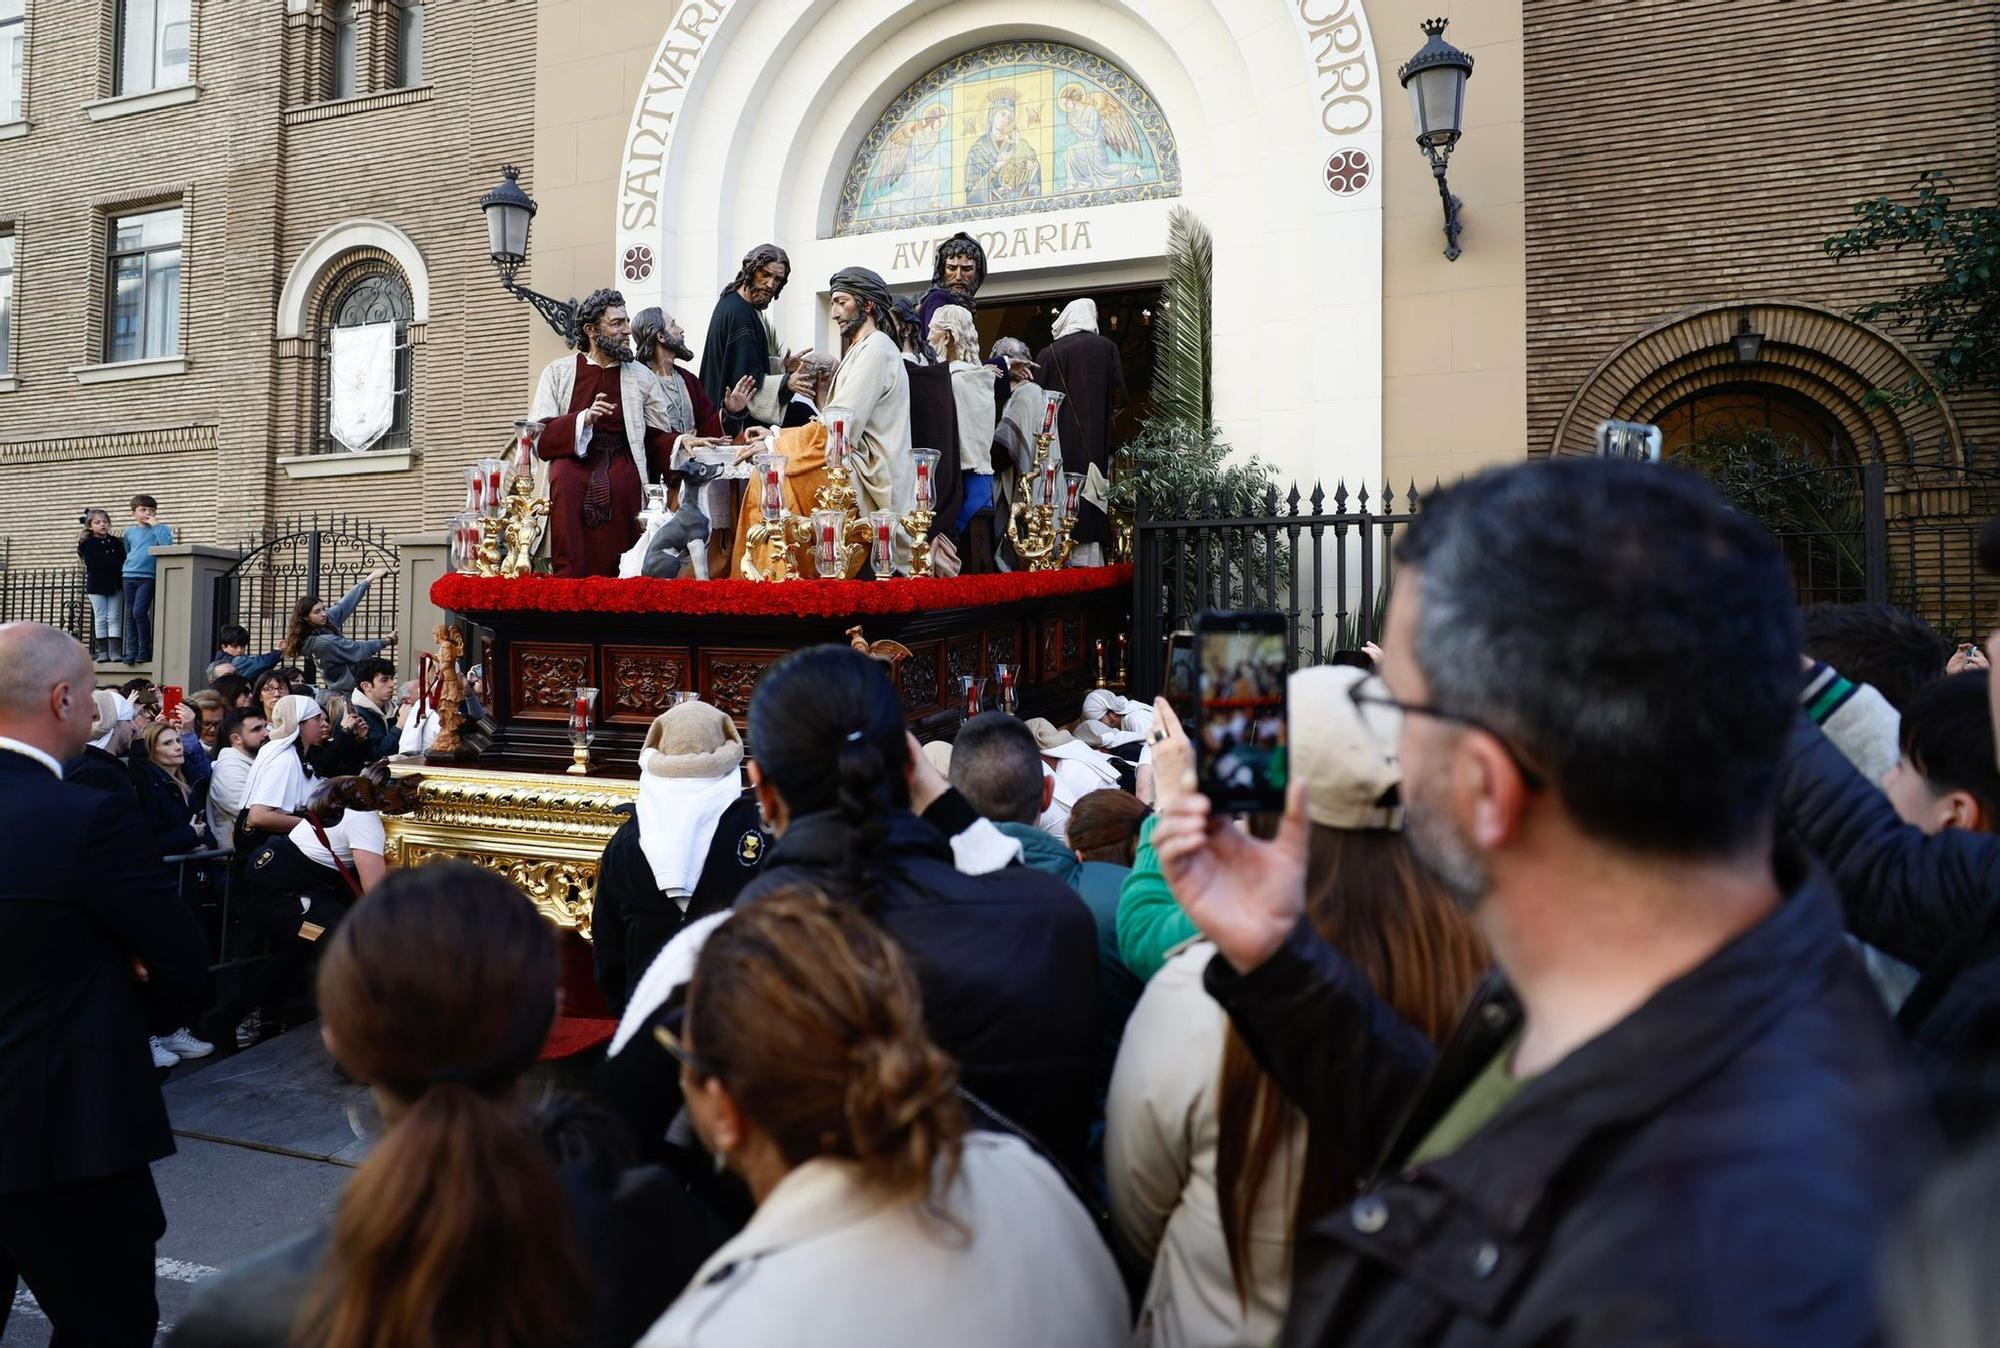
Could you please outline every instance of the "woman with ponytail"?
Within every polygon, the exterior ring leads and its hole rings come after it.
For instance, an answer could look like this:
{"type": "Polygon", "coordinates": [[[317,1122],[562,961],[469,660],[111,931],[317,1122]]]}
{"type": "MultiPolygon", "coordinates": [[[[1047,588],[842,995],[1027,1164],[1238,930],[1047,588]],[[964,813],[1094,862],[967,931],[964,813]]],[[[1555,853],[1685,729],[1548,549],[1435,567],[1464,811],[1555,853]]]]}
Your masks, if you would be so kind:
{"type": "Polygon", "coordinates": [[[704,1145],[748,1186],[757,1207],[747,1226],[705,1262],[688,1289],[641,1341],[641,1348],[747,1348],[808,1343],[824,1348],[946,1343],[954,1348],[1106,1348],[1127,1338],[1126,1297],[1110,1256],[1056,1172],[1018,1138],[966,1131],[953,1061],[927,1037],[918,979],[897,947],[868,916],[803,886],[789,886],[746,905],[714,931],[697,957],[678,1036],[662,1025],[655,1036],[676,1057],[690,1120],[704,1145]]]}
{"type": "MultiPolygon", "coordinates": [[[[875,918],[909,956],[922,989],[931,1038],[958,1060],[982,1124],[1024,1131],[1072,1176],[1085,1175],[1089,1128],[1102,1082],[1095,928],[1089,912],[1066,884],[1020,865],[976,876],[959,872],[946,837],[911,810],[917,762],[887,666],[846,646],[825,645],[798,651],[767,670],[754,692],[748,717],[753,787],[774,842],[738,904],[775,889],[806,883],[875,918]]],[[[691,924],[667,946],[635,990],[597,1084],[600,1096],[615,1103],[648,1149],[662,1136],[680,1102],[671,1065],[653,1046],[652,1028],[677,1005],[672,989],[685,982],[695,952],[721,916],[691,924]]]]}
{"type": "MultiPolygon", "coordinates": [[[[501,877],[466,863],[442,862],[390,874],[329,938],[317,981],[323,1039],[342,1069],[371,1089],[385,1128],[340,1199],[333,1221],[200,1286],[169,1342],[176,1348],[546,1348],[628,1342],[673,1294],[676,1261],[647,1246],[643,1227],[610,1210],[602,1157],[578,1158],[576,1115],[551,1123],[531,1117],[518,1098],[521,1078],[535,1062],[555,1015],[560,966],[552,931],[527,899],[501,877]],[[594,1285],[588,1267],[650,1264],[641,1317],[631,1315],[624,1286],[594,1285]],[[620,1336],[606,1327],[621,1317],[631,1328],[620,1336]],[[610,1249],[614,1227],[627,1248],[610,1249]],[[573,1163],[558,1167],[554,1149],[573,1163]]],[[[679,1261],[684,1277],[700,1255],[679,1261]]]]}

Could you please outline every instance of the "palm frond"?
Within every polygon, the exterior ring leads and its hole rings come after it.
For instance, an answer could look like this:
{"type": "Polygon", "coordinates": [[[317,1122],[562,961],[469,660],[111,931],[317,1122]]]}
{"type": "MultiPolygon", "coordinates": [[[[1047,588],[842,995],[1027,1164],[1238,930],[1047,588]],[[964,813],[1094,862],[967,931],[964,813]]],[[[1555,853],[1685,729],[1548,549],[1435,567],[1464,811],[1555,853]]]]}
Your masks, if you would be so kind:
{"type": "Polygon", "coordinates": [[[1213,241],[1208,229],[1186,207],[1175,207],[1170,214],[1166,281],[1163,289],[1154,383],[1154,399],[1158,417],[1207,427],[1213,419],[1212,367],[1213,363],[1213,241]]]}

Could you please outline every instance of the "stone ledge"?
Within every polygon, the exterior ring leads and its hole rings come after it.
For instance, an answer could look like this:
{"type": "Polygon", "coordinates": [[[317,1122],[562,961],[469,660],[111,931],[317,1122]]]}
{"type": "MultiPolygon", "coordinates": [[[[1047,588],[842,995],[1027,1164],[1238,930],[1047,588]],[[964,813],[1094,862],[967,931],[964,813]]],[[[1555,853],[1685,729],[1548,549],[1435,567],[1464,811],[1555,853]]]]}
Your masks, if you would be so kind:
{"type": "Polygon", "coordinates": [[[0,464],[46,463],[123,458],[141,454],[149,460],[170,454],[215,453],[219,447],[217,428],[214,424],[181,425],[67,437],[46,438],[0,442],[0,464]]]}
{"type": "Polygon", "coordinates": [[[71,367],[70,372],[78,384],[93,385],[185,374],[190,363],[184,353],[171,356],[71,367]]]}
{"type": "Polygon", "coordinates": [[[192,103],[199,97],[202,87],[195,82],[110,97],[85,103],[82,108],[90,121],[99,122],[135,115],[159,109],[192,103]]]}
{"type": "Polygon", "coordinates": [[[296,106],[285,109],[282,115],[283,125],[290,126],[308,124],[375,110],[405,106],[432,101],[435,86],[424,84],[296,106]]]}
{"type": "Polygon", "coordinates": [[[0,140],[5,140],[25,137],[30,131],[32,123],[26,119],[16,119],[0,123],[0,140]]]}
{"type": "Polygon", "coordinates": [[[412,468],[417,451],[413,448],[397,450],[370,451],[361,453],[333,453],[309,455],[281,456],[276,461],[288,478],[297,479],[327,478],[402,472],[412,468]]]}
{"type": "Polygon", "coordinates": [[[15,392],[20,386],[19,377],[5,376],[0,376],[0,394],[15,392]]]}

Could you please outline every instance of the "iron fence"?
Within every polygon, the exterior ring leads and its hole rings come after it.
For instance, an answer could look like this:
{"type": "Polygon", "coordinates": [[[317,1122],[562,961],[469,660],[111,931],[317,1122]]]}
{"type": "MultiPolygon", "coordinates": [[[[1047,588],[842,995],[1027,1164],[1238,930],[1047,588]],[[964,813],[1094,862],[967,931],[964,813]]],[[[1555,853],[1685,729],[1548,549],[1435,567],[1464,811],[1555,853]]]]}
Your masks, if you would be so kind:
{"type": "MultiPolygon", "coordinates": [[[[1166,637],[1206,609],[1273,609],[1288,616],[1288,666],[1312,665],[1378,638],[1394,574],[1393,546],[1399,531],[1421,510],[1425,494],[1416,488],[1374,496],[1338,483],[1330,498],[1316,485],[1309,496],[1268,488],[1261,498],[1220,500],[1205,494],[1188,503],[1141,503],[1134,522],[1133,635],[1129,684],[1136,695],[1149,698],[1161,688],[1166,637]]],[[[2000,581],[1979,565],[1979,538],[1987,520],[2000,516],[2000,452],[1873,445],[1865,458],[1844,462],[1788,462],[1756,465],[1717,484],[1726,500],[1765,521],[1783,551],[1799,603],[1885,602],[1909,609],[1951,641],[1980,639],[1999,621],[2000,581]]]]}
{"type": "Polygon", "coordinates": [[[223,625],[239,623],[248,631],[253,654],[282,648],[296,603],[310,594],[334,605],[369,572],[386,568],[391,577],[371,587],[343,629],[346,636],[359,639],[384,639],[396,630],[398,588],[393,578],[398,554],[386,533],[365,520],[345,515],[313,515],[287,520],[245,540],[242,560],[216,580],[216,631],[210,634],[213,649],[223,625]]]}
{"type": "Polygon", "coordinates": [[[1413,483],[1400,499],[1392,489],[1372,499],[1365,485],[1352,494],[1338,482],[1330,500],[1318,484],[1303,498],[1295,485],[1281,499],[1274,484],[1258,499],[1220,499],[1203,492],[1181,514],[1163,515],[1142,499],[1134,521],[1133,639],[1129,685],[1139,697],[1150,698],[1160,690],[1166,639],[1205,609],[1265,609],[1288,614],[1287,667],[1322,663],[1337,649],[1356,648],[1377,637],[1393,572],[1393,544],[1397,531],[1421,509],[1421,494],[1413,483]]]}

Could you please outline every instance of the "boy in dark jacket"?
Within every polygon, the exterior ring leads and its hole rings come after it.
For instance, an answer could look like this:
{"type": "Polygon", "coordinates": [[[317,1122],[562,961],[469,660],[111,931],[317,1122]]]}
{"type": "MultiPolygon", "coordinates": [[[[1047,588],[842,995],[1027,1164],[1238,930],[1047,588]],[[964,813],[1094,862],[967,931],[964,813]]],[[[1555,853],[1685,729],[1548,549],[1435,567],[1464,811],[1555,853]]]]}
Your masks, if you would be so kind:
{"type": "Polygon", "coordinates": [[[275,649],[260,655],[249,654],[250,637],[247,629],[240,624],[231,623],[223,625],[218,636],[218,649],[208,666],[210,680],[215,679],[217,666],[228,664],[233,672],[254,683],[259,675],[278,666],[282,653],[275,649]]]}
{"type": "Polygon", "coordinates": [[[1399,754],[1411,846],[1481,924],[1500,969],[1441,1052],[1383,1005],[1351,963],[1302,925],[1307,829],[1299,788],[1273,843],[1210,822],[1206,799],[1186,790],[1164,805],[1152,838],[1176,899],[1219,949],[1206,980],[1259,1062],[1364,1179],[1358,1196],[1300,1230],[1285,1345],[1720,1343],[1817,1346],[1876,1341],[1872,1270],[1879,1237],[1937,1152],[1920,1084],[1843,938],[1832,894],[1804,857],[1773,844],[1778,762],[1796,714],[1799,625],[1782,556],[1758,523],[1726,508],[1696,476],[1633,463],[1577,458],[1485,473],[1434,497],[1400,540],[1380,677],[1353,692],[1384,747],[1399,754]]]}

